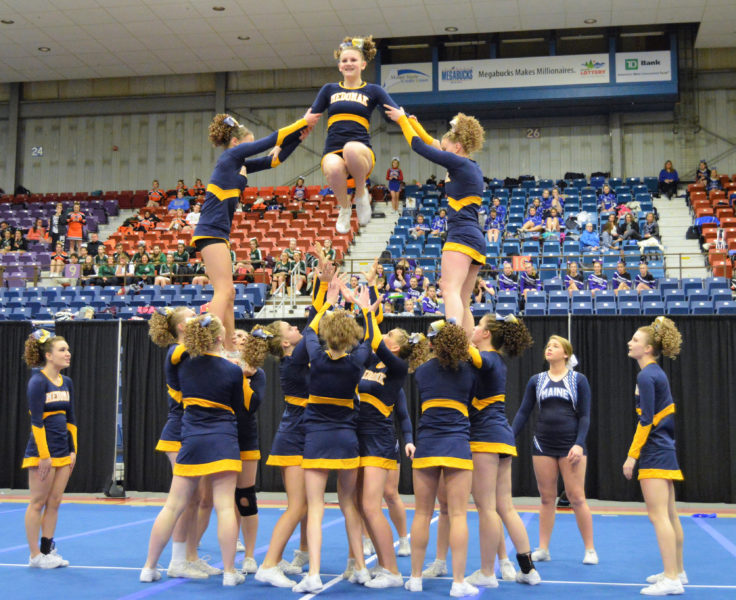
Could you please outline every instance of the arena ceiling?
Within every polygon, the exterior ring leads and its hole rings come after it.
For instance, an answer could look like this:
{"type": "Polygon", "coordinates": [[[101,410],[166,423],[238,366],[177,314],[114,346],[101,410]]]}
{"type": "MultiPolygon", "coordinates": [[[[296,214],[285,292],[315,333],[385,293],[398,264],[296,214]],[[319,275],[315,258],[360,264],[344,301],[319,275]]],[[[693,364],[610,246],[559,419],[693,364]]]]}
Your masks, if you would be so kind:
{"type": "Polygon", "coordinates": [[[0,0],[0,82],[162,75],[166,74],[332,66],[332,49],[343,36],[370,33],[379,39],[448,34],[447,28],[456,28],[458,34],[574,28],[593,28],[649,24],[700,23],[696,47],[736,47],[736,0],[0,0]]]}

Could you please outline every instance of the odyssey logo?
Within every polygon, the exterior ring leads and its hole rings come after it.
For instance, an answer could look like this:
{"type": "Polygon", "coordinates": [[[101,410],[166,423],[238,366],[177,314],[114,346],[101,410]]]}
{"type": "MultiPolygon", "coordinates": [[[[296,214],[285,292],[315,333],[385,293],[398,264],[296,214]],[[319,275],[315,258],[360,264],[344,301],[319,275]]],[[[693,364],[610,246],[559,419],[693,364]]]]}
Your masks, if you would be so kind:
{"type": "Polygon", "coordinates": [[[399,68],[401,69],[392,69],[383,84],[384,89],[389,89],[397,85],[404,84],[408,85],[426,83],[430,81],[430,76],[422,71],[411,69],[399,68]]]}

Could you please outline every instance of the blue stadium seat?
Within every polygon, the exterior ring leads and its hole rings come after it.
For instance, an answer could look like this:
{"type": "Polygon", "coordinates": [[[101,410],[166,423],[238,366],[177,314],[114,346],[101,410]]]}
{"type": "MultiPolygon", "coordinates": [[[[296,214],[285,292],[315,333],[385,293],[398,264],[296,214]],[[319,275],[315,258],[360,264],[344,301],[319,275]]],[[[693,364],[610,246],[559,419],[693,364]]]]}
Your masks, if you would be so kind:
{"type": "Polygon", "coordinates": [[[704,282],[704,287],[712,297],[714,290],[722,290],[720,289],[730,290],[729,280],[724,277],[709,277],[704,282]]]}
{"type": "Polygon", "coordinates": [[[518,297],[517,292],[511,291],[499,291],[496,295],[496,303],[513,303],[515,306],[518,302],[518,297]]]}
{"type": "Polygon", "coordinates": [[[642,310],[643,314],[648,315],[661,315],[665,314],[665,305],[663,301],[657,300],[651,300],[649,301],[644,301],[642,305],[642,310]]]}
{"type": "Polygon", "coordinates": [[[720,315],[732,315],[736,314],[736,301],[729,300],[727,301],[719,301],[715,303],[716,307],[716,313],[720,315]]]}
{"type": "Polygon", "coordinates": [[[666,304],[666,312],[671,315],[685,315],[689,314],[689,307],[687,301],[668,301],[666,304]]]}
{"type": "Polygon", "coordinates": [[[679,301],[684,302],[686,299],[686,295],[683,290],[677,289],[668,288],[663,290],[662,291],[663,298],[666,302],[673,301],[679,301]]]}
{"type": "Polygon", "coordinates": [[[659,182],[657,177],[644,177],[644,183],[650,193],[654,194],[658,193],[658,186],[659,182]]]}
{"type": "Polygon", "coordinates": [[[683,290],[687,293],[691,289],[703,289],[702,280],[699,278],[683,278],[681,286],[683,290]]]}
{"type": "Polygon", "coordinates": [[[593,303],[593,297],[590,291],[586,290],[579,290],[572,293],[571,300],[573,307],[577,304],[586,303],[593,303]]]}
{"type": "Polygon", "coordinates": [[[392,258],[397,258],[403,255],[403,247],[396,245],[387,245],[386,249],[390,254],[392,258]]]}
{"type": "Polygon", "coordinates": [[[638,301],[628,300],[619,301],[619,310],[620,314],[625,315],[637,315],[641,314],[641,309],[640,305],[638,301]]]}
{"type": "Polygon", "coordinates": [[[593,315],[593,306],[592,302],[579,302],[577,303],[573,302],[571,314],[576,315],[593,315]]]}
{"type": "Polygon", "coordinates": [[[663,293],[667,289],[672,289],[676,290],[680,289],[680,280],[676,278],[661,278],[658,282],[658,287],[663,293]]]}
{"type": "Polygon", "coordinates": [[[545,241],[543,243],[542,250],[543,254],[547,254],[558,255],[561,253],[561,247],[559,241],[545,241]]]}
{"type": "Polygon", "coordinates": [[[563,287],[562,281],[558,276],[549,280],[545,281],[545,288],[548,292],[557,291],[562,291],[563,287]]]}
{"type": "Polygon", "coordinates": [[[525,306],[524,314],[527,316],[544,316],[546,313],[546,303],[538,302],[528,302],[525,306]]]}
{"type": "Polygon", "coordinates": [[[691,304],[695,301],[708,301],[710,298],[708,292],[702,289],[690,288],[685,291],[687,299],[691,304]]]}
{"type": "Polygon", "coordinates": [[[520,245],[518,240],[514,239],[508,239],[503,242],[502,253],[507,256],[514,254],[519,254],[520,250],[520,245]]]}
{"type": "Polygon", "coordinates": [[[560,289],[548,289],[548,298],[549,302],[562,302],[569,303],[569,294],[567,290],[563,290],[560,286],[560,289]]]}
{"type": "Polygon", "coordinates": [[[559,302],[550,300],[548,304],[547,315],[567,315],[569,312],[569,307],[567,302],[559,302]]]}
{"type": "Polygon", "coordinates": [[[601,301],[597,299],[595,303],[595,314],[602,315],[613,315],[617,314],[617,306],[615,301],[612,302],[607,300],[605,301],[601,301]]]}
{"type": "Polygon", "coordinates": [[[616,295],[614,291],[608,290],[602,291],[597,291],[595,295],[595,303],[602,302],[611,302],[616,303],[616,295]]]}
{"type": "Polygon", "coordinates": [[[691,314],[698,315],[706,315],[715,313],[715,307],[712,301],[708,299],[706,300],[698,300],[690,299],[690,310],[691,314]]]}
{"type": "Polygon", "coordinates": [[[535,255],[535,256],[539,254],[539,241],[527,240],[523,242],[521,249],[521,254],[526,255],[535,255]]]}
{"type": "MultiPolygon", "coordinates": [[[[495,312],[502,316],[505,316],[509,314],[515,314],[518,308],[516,303],[502,302],[496,302],[495,312]]],[[[485,314],[493,308],[490,304],[485,304],[485,306],[490,307],[484,312],[473,313],[474,315],[481,314],[485,314]]]]}
{"type": "Polygon", "coordinates": [[[732,294],[730,289],[723,289],[717,288],[712,290],[711,299],[714,303],[722,301],[727,301],[732,299],[732,294]]]}
{"type": "Polygon", "coordinates": [[[17,308],[13,308],[7,315],[7,320],[26,320],[31,318],[32,314],[31,309],[27,307],[19,307],[17,308]]]}
{"type": "Polygon", "coordinates": [[[658,289],[652,289],[650,290],[644,290],[640,292],[640,298],[642,303],[652,301],[662,301],[662,292],[658,289]]]}
{"type": "Polygon", "coordinates": [[[527,292],[526,303],[546,303],[547,299],[547,294],[543,291],[535,290],[531,290],[527,292]]]}
{"type": "Polygon", "coordinates": [[[435,245],[428,245],[419,253],[423,253],[425,257],[430,257],[437,258],[441,256],[441,246],[435,245]]]}

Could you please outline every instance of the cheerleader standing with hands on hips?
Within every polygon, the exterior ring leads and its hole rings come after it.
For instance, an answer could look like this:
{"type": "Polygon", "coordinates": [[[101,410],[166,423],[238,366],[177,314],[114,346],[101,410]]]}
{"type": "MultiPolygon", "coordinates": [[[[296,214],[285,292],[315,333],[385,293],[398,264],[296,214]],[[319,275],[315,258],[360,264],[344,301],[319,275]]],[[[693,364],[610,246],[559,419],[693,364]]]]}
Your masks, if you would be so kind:
{"type": "Polygon", "coordinates": [[[390,168],[387,171],[386,178],[388,185],[388,189],[390,193],[392,207],[393,211],[398,211],[399,203],[399,199],[401,184],[403,181],[403,173],[399,167],[400,163],[398,157],[393,157],[390,168]]]}
{"type": "Polygon", "coordinates": [[[541,499],[539,541],[540,547],[531,554],[534,562],[551,560],[549,545],[555,518],[558,476],[561,472],[567,496],[575,513],[576,521],[585,545],[584,564],[598,564],[598,557],[594,547],[592,516],[585,497],[584,485],[587,460],[585,444],[590,422],[591,391],[587,378],[573,369],[577,364],[570,341],[560,336],[552,335],[545,346],[545,358],[549,365],[549,370],[532,376],[527,385],[524,397],[512,425],[514,436],[518,435],[526,423],[535,405],[540,409],[533,440],[533,466],[541,499]]]}
{"type": "Polygon", "coordinates": [[[631,479],[638,460],[638,476],[646,505],[648,515],[654,527],[665,571],[646,578],[650,585],[640,590],[643,595],[675,595],[684,593],[683,584],[689,583],[683,564],[683,531],[676,509],[675,500],[674,481],[683,481],[683,476],[678,465],[675,446],[674,423],[675,406],[667,376],[657,362],[661,355],[673,359],[679,356],[682,338],[674,322],[665,317],[658,317],[651,325],[638,329],[628,343],[628,355],[637,362],[640,368],[635,391],[638,420],[636,431],[623,468],[624,477],[631,479]]]}

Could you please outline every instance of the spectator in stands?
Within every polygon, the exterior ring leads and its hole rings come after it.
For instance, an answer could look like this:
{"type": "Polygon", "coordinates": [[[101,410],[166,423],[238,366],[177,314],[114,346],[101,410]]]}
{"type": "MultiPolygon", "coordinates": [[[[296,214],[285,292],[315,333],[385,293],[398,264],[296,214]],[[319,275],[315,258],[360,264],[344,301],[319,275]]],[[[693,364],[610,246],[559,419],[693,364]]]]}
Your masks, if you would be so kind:
{"type": "Polygon", "coordinates": [[[545,188],[542,192],[540,199],[541,203],[542,213],[543,219],[546,219],[549,213],[551,206],[551,200],[552,200],[549,189],[545,188]]]}
{"type": "Polygon", "coordinates": [[[417,265],[414,270],[413,275],[409,276],[409,278],[414,277],[417,279],[419,289],[425,292],[431,282],[429,277],[424,274],[424,270],[421,266],[417,265]]]}
{"type": "Polygon", "coordinates": [[[118,286],[120,283],[116,275],[116,266],[113,256],[105,256],[106,260],[104,264],[98,266],[97,279],[98,285],[105,286],[118,286]]]}
{"type": "Polygon", "coordinates": [[[606,291],[608,287],[608,281],[606,276],[602,270],[602,264],[600,260],[595,260],[593,263],[593,272],[589,274],[587,280],[588,288],[593,296],[599,291],[606,291]]]}
{"type": "Polygon", "coordinates": [[[390,195],[392,208],[394,212],[398,211],[399,205],[399,196],[403,179],[403,173],[399,167],[400,163],[398,157],[393,157],[390,168],[387,170],[386,177],[388,189],[390,195]]]}
{"type": "Polygon", "coordinates": [[[86,217],[82,211],[79,202],[74,202],[73,207],[73,211],[67,216],[66,221],[67,228],[66,237],[69,242],[69,251],[73,253],[78,251],[80,245],[83,239],[84,231],[84,226],[86,223],[86,217]]]}
{"type": "Polygon", "coordinates": [[[439,236],[442,240],[446,239],[447,233],[447,212],[445,208],[440,208],[439,213],[432,221],[430,235],[433,236],[439,236]]]}
{"type": "Polygon", "coordinates": [[[123,244],[119,242],[120,243],[117,243],[115,247],[115,251],[113,255],[114,261],[116,264],[119,263],[120,259],[121,256],[124,255],[129,258],[130,258],[127,253],[124,249],[123,244]]]}
{"type": "Polygon", "coordinates": [[[404,301],[403,306],[403,311],[397,314],[401,316],[415,316],[416,314],[415,310],[416,306],[415,299],[407,297],[404,301]]]}
{"type": "Polygon", "coordinates": [[[578,263],[574,261],[569,261],[567,267],[563,280],[563,286],[569,293],[572,297],[573,292],[580,291],[585,289],[585,282],[582,274],[580,273],[578,263]]]}
{"type": "Polygon", "coordinates": [[[152,185],[152,189],[148,193],[148,198],[147,207],[156,207],[160,206],[161,202],[166,198],[166,192],[159,187],[159,180],[153,180],[152,185]]]}
{"type": "Polygon", "coordinates": [[[67,263],[69,259],[68,254],[64,250],[62,242],[56,242],[55,250],[51,257],[50,270],[51,276],[63,274],[64,267],[67,263]]]}
{"type": "Polygon", "coordinates": [[[560,240],[561,234],[561,224],[557,209],[552,206],[549,210],[549,215],[546,220],[544,233],[543,234],[544,239],[553,240],[560,240]]]}
{"type": "Polygon", "coordinates": [[[70,253],[67,264],[63,268],[62,277],[56,280],[57,283],[62,286],[75,286],[79,284],[79,279],[81,275],[81,265],[79,265],[79,256],[75,253],[70,253]]]}
{"type": "Polygon", "coordinates": [[[485,229],[488,241],[494,243],[498,241],[502,235],[504,228],[504,222],[498,215],[497,208],[491,208],[489,216],[485,223],[485,229]]]}
{"type": "MultiPolygon", "coordinates": [[[[508,291],[519,292],[519,280],[517,273],[514,271],[510,262],[506,261],[503,264],[503,271],[499,274],[497,284],[499,291],[508,291]]],[[[491,295],[495,295],[493,288],[491,288],[491,295]]]]}
{"type": "Polygon", "coordinates": [[[192,207],[192,210],[187,214],[185,219],[187,224],[190,228],[194,228],[198,224],[201,214],[201,206],[199,203],[195,203],[192,207]]]}
{"type": "MultiPolygon", "coordinates": [[[[325,260],[330,261],[334,261],[336,256],[336,252],[332,245],[332,240],[326,237],[323,243],[321,252],[325,260]]],[[[383,268],[380,264],[380,274],[383,275],[383,268]]]]}
{"type": "Polygon", "coordinates": [[[700,184],[707,185],[710,178],[710,170],[705,160],[700,160],[698,168],[696,171],[696,175],[695,182],[700,184]]]}
{"type": "Polygon", "coordinates": [[[642,261],[639,266],[639,272],[635,279],[634,284],[638,292],[649,290],[658,288],[656,280],[648,270],[648,265],[646,261],[642,261]]]}
{"type": "Polygon", "coordinates": [[[630,212],[629,212],[624,215],[624,222],[618,226],[618,230],[619,234],[624,241],[631,239],[638,241],[641,240],[641,236],[638,224],[630,212]]]}
{"type": "Polygon", "coordinates": [[[249,243],[250,248],[248,258],[251,263],[255,269],[262,268],[265,262],[262,252],[258,246],[258,242],[257,238],[250,238],[249,243]]]}
{"type": "Polygon", "coordinates": [[[185,184],[183,179],[179,179],[178,181],[177,179],[176,189],[175,187],[176,192],[181,189],[188,193],[188,189],[186,185],[185,184]]]}
{"type": "Polygon", "coordinates": [[[283,295],[287,290],[289,274],[291,270],[291,263],[287,251],[285,250],[281,252],[280,259],[275,264],[272,271],[272,280],[271,295],[283,295]]]}
{"type": "Polygon", "coordinates": [[[608,219],[601,231],[601,247],[605,250],[618,250],[621,241],[616,222],[616,215],[609,215],[608,219]]]}
{"type": "Polygon", "coordinates": [[[178,240],[177,245],[177,249],[174,253],[174,261],[179,265],[185,265],[189,263],[190,257],[189,253],[186,249],[186,246],[184,240],[178,240]]]}
{"type": "Polygon", "coordinates": [[[395,268],[403,268],[404,273],[408,273],[412,271],[415,267],[416,263],[414,259],[409,259],[404,256],[400,258],[398,262],[395,264],[395,268]]]}
{"type": "Polygon", "coordinates": [[[305,182],[304,178],[300,176],[297,180],[291,191],[291,197],[292,201],[298,202],[302,202],[306,200],[306,189],[305,182]]]}
{"type": "Polygon", "coordinates": [[[253,283],[255,279],[254,276],[254,270],[252,264],[247,260],[242,260],[235,263],[234,270],[234,281],[241,283],[253,283]]]}
{"type": "Polygon", "coordinates": [[[92,256],[88,254],[82,262],[81,277],[81,285],[97,285],[97,270],[95,267],[94,260],[92,256]]]}
{"type": "Polygon", "coordinates": [[[434,314],[440,311],[440,300],[437,295],[437,289],[434,284],[430,284],[427,288],[427,290],[424,296],[421,300],[421,306],[423,314],[434,314]]]}
{"type": "Polygon", "coordinates": [[[422,297],[423,291],[418,285],[417,276],[411,276],[409,282],[409,286],[406,290],[405,294],[407,298],[410,298],[417,301],[422,297]]]}
{"type": "Polygon", "coordinates": [[[604,184],[601,192],[598,196],[598,211],[601,216],[606,216],[616,213],[617,199],[616,194],[613,192],[608,184],[604,184]]]}
{"type": "Polygon", "coordinates": [[[501,206],[500,198],[494,197],[491,204],[491,208],[496,210],[498,218],[505,222],[506,218],[506,213],[507,211],[506,206],[501,206]]]}
{"type": "Polygon", "coordinates": [[[476,280],[472,294],[471,302],[476,304],[480,303],[484,303],[486,300],[486,294],[491,294],[489,287],[482,277],[478,276],[476,280]]]}
{"type": "Polygon", "coordinates": [[[558,188],[554,187],[552,190],[552,195],[550,203],[550,208],[556,208],[558,212],[558,215],[563,215],[564,211],[564,206],[565,202],[563,197],[560,193],[558,188]]]}
{"type": "MultiPolygon", "coordinates": [[[[209,278],[206,272],[206,268],[203,262],[199,261],[195,261],[194,263],[189,265],[190,269],[191,269],[192,279],[191,281],[192,285],[198,285],[203,286],[209,284],[209,278]]],[[[234,261],[231,259],[231,264],[234,265],[234,261]]],[[[233,254],[233,252],[231,249],[231,258],[233,254]]]]}
{"type": "Polygon", "coordinates": [[[154,229],[157,222],[161,220],[145,208],[137,217],[132,224],[134,231],[142,233],[146,233],[154,229]]]}
{"type": "Polygon", "coordinates": [[[307,279],[307,269],[306,262],[302,256],[301,250],[295,249],[293,254],[291,271],[292,275],[292,279],[291,283],[294,288],[296,293],[303,295],[307,293],[306,289],[307,279]]]}
{"type": "Polygon", "coordinates": [[[667,160],[664,165],[664,167],[660,172],[658,180],[658,191],[660,196],[664,194],[670,199],[677,194],[677,187],[679,180],[678,172],[674,169],[671,161],[667,160]]]}
{"type": "Polygon", "coordinates": [[[523,300],[526,300],[528,292],[533,290],[540,291],[542,290],[542,282],[534,265],[529,259],[525,263],[525,271],[521,273],[520,277],[519,290],[523,296],[523,300]]]}
{"type": "Polygon", "coordinates": [[[190,229],[190,228],[185,218],[183,209],[177,209],[174,214],[173,218],[167,228],[166,227],[167,231],[172,231],[176,233],[184,233],[186,229],[190,229]]]}
{"type": "Polygon", "coordinates": [[[646,220],[641,229],[641,239],[638,243],[641,253],[644,253],[646,248],[652,247],[656,247],[663,251],[664,251],[664,247],[661,243],[660,233],[658,224],[654,218],[654,214],[650,211],[646,216],[646,220]]]}
{"type": "Polygon", "coordinates": [[[174,261],[174,252],[168,252],[164,263],[159,265],[158,268],[157,274],[154,280],[154,284],[159,286],[170,285],[173,283],[177,269],[177,265],[174,261]]]}
{"type": "Polygon", "coordinates": [[[711,168],[709,177],[706,184],[706,190],[709,192],[713,190],[722,190],[723,188],[717,169],[714,167],[711,168]]]}
{"type": "Polygon", "coordinates": [[[93,258],[95,264],[98,268],[107,263],[107,259],[108,257],[106,253],[106,249],[104,244],[100,244],[97,248],[97,251],[93,258]]]}
{"type": "Polygon", "coordinates": [[[189,210],[194,200],[191,196],[186,195],[184,189],[178,189],[176,197],[169,202],[167,209],[170,214],[175,211],[178,215],[178,211],[182,211],[182,216],[184,212],[189,210]]]}
{"type": "Polygon", "coordinates": [[[406,271],[405,267],[401,266],[396,266],[394,273],[391,274],[388,279],[388,286],[391,291],[396,291],[403,292],[406,287],[406,271]]]}
{"type": "Polygon", "coordinates": [[[6,220],[2,220],[1,222],[0,220],[0,238],[4,238],[5,237],[5,233],[6,231],[10,231],[12,238],[12,233],[14,232],[14,228],[10,226],[8,222],[6,220]]]}
{"type": "Polygon", "coordinates": [[[30,241],[42,243],[50,243],[50,238],[45,227],[43,225],[43,221],[41,218],[37,218],[34,223],[34,224],[28,231],[26,235],[26,239],[30,241]]]}
{"type": "Polygon", "coordinates": [[[393,315],[394,313],[393,307],[393,303],[389,300],[386,300],[383,304],[383,311],[384,315],[393,315]]]}
{"type": "Polygon", "coordinates": [[[50,234],[52,247],[56,248],[56,243],[65,230],[65,218],[63,212],[63,206],[61,203],[57,203],[55,207],[55,212],[50,219],[49,224],[49,232],[50,234]]]}
{"type": "Polygon", "coordinates": [[[119,283],[121,286],[125,286],[133,281],[135,274],[135,264],[129,260],[127,254],[122,254],[119,258],[115,273],[119,283]]]}
{"type": "Polygon", "coordinates": [[[22,230],[16,229],[12,240],[11,249],[12,252],[16,252],[23,253],[27,251],[28,247],[26,239],[24,238],[22,230]]]}
{"type": "Polygon", "coordinates": [[[157,267],[162,264],[166,262],[166,254],[163,253],[159,244],[155,244],[150,254],[150,262],[154,264],[157,267]]]}
{"type": "Polygon", "coordinates": [[[537,216],[542,217],[543,213],[543,209],[540,197],[534,197],[529,205],[529,209],[534,208],[537,216]]]}
{"type": "Polygon", "coordinates": [[[80,245],[79,258],[79,260],[80,264],[84,264],[84,263],[86,259],[89,254],[86,242],[80,245]]]}
{"type": "Polygon", "coordinates": [[[520,229],[520,237],[529,237],[537,239],[544,229],[544,225],[541,216],[537,215],[536,207],[530,206],[527,218],[520,229]]]}
{"type": "Polygon", "coordinates": [[[2,231],[2,238],[0,238],[0,251],[4,254],[8,252],[12,251],[13,243],[13,233],[11,229],[7,228],[2,231]]]}
{"type": "Polygon", "coordinates": [[[89,254],[94,257],[98,254],[98,248],[105,245],[99,240],[99,236],[97,232],[93,232],[89,234],[89,240],[86,245],[89,254]]]}
{"type": "Polygon", "coordinates": [[[206,189],[201,179],[202,178],[197,178],[194,185],[189,191],[190,195],[197,197],[202,196],[203,198],[206,193],[206,189]]]}
{"type": "Polygon", "coordinates": [[[581,252],[599,252],[601,245],[601,241],[598,233],[594,230],[594,226],[592,222],[587,222],[584,230],[579,239],[581,252]]]}
{"type": "Polygon", "coordinates": [[[146,244],[146,240],[140,240],[137,244],[137,249],[135,253],[132,258],[132,261],[136,266],[142,262],[143,255],[150,259],[150,256],[147,250],[146,244]]]}
{"type": "Polygon", "coordinates": [[[137,279],[137,283],[144,285],[149,285],[153,284],[156,276],[156,265],[150,261],[150,256],[146,253],[141,254],[140,262],[136,263],[135,271],[135,275],[137,279]]]}
{"type": "Polygon", "coordinates": [[[423,214],[417,214],[415,225],[411,228],[410,233],[411,237],[415,239],[424,239],[425,235],[429,234],[431,230],[431,226],[425,222],[425,218],[423,214]]]}
{"type": "Polygon", "coordinates": [[[626,269],[626,264],[624,260],[619,260],[617,264],[617,269],[612,278],[612,288],[617,296],[620,290],[630,290],[632,287],[632,278],[626,269]]]}
{"type": "Polygon", "coordinates": [[[295,253],[297,250],[297,241],[294,237],[289,240],[289,246],[281,252],[285,252],[287,254],[289,261],[293,261],[295,253]]]}

